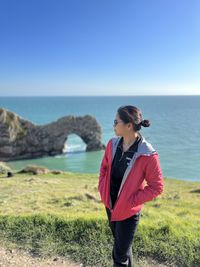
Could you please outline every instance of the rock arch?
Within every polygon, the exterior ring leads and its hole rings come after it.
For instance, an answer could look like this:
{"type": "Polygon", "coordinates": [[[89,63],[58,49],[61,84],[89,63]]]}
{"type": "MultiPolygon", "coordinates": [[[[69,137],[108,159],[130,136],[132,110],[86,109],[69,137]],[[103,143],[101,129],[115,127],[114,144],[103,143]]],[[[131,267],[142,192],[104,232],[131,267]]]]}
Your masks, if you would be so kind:
{"type": "Polygon", "coordinates": [[[85,152],[86,150],[86,145],[80,137],[80,136],[73,134],[69,134],[66,138],[63,149],[63,153],[67,153],[80,152],[85,152]]]}
{"type": "Polygon", "coordinates": [[[71,134],[77,134],[86,144],[86,151],[97,151],[105,148],[101,141],[102,133],[101,128],[96,119],[90,115],[80,116],[72,116],[72,115],[63,117],[54,122],[44,125],[36,125],[12,112],[2,108],[0,110],[0,160],[6,161],[20,159],[24,159],[40,157],[49,155],[53,156],[54,155],[62,154],[64,145],[67,140],[67,136],[71,134]]]}

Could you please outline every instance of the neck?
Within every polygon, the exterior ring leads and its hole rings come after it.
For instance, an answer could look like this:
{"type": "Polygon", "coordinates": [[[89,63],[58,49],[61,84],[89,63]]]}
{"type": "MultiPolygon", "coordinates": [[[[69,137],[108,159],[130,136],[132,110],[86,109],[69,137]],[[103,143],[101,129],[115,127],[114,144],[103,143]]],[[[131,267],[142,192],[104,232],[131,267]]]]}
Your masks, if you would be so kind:
{"type": "Polygon", "coordinates": [[[127,135],[123,135],[123,141],[125,145],[132,145],[130,144],[134,143],[138,136],[138,134],[139,133],[135,132],[127,135]]]}

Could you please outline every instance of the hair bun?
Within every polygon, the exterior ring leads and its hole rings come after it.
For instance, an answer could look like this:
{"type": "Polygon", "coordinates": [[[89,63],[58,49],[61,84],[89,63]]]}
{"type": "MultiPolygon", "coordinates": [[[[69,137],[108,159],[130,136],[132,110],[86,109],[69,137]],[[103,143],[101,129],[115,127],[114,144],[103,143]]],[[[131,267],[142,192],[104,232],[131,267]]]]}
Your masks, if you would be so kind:
{"type": "Polygon", "coordinates": [[[150,121],[148,120],[142,120],[141,123],[142,126],[145,127],[149,127],[150,125],[150,121]]]}

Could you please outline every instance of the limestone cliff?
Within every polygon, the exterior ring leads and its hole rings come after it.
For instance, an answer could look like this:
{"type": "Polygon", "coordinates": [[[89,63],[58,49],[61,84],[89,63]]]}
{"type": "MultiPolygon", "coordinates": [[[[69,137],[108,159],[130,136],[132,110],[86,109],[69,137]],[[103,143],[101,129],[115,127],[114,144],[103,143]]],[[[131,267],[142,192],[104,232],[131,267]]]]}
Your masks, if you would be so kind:
{"type": "Polygon", "coordinates": [[[40,157],[50,155],[55,155],[62,154],[65,142],[66,142],[69,134],[76,134],[87,144],[86,151],[91,151],[100,150],[105,148],[101,141],[101,128],[95,118],[89,115],[82,116],[66,116],[61,118],[54,122],[44,125],[36,125],[12,112],[2,108],[0,108],[0,160],[5,161],[20,159],[24,159],[40,157]]]}

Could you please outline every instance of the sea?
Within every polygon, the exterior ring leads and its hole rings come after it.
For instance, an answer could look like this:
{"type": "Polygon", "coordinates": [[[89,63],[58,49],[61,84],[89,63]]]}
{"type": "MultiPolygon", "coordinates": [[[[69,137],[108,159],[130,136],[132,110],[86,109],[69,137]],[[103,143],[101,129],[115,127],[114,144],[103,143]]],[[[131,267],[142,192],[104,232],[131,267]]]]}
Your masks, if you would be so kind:
{"type": "MultiPolygon", "coordinates": [[[[133,105],[141,109],[143,115],[143,119],[149,119],[152,125],[148,128],[142,128],[141,133],[152,146],[158,151],[161,165],[164,177],[168,177],[172,179],[178,179],[192,181],[200,181],[200,95],[198,96],[83,96],[19,97],[0,97],[0,107],[16,113],[25,119],[30,121],[37,125],[41,125],[50,123],[64,116],[70,115],[83,116],[89,114],[96,118],[102,129],[102,142],[106,145],[110,138],[115,137],[113,122],[118,108],[123,105],[133,105]]],[[[86,145],[80,137],[71,133],[63,147],[64,154],[55,156],[24,160],[13,161],[7,162],[13,169],[18,170],[29,164],[35,164],[45,166],[51,169],[60,169],[66,171],[78,173],[99,173],[100,164],[105,151],[85,152],[86,145]]]]}

